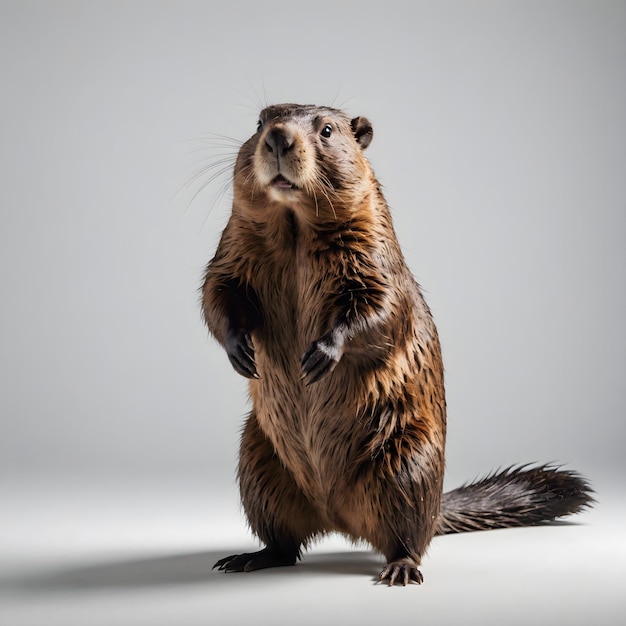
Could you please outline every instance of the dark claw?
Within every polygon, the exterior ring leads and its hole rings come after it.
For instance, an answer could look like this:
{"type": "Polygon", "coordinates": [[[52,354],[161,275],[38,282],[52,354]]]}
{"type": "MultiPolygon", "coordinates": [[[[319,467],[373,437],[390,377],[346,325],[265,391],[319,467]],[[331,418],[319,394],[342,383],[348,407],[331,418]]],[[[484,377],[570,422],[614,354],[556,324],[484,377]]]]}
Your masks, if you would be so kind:
{"type": "Polygon", "coordinates": [[[338,346],[327,336],[316,341],[311,344],[301,359],[302,374],[302,378],[307,386],[316,382],[334,370],[341,357],[343,352],[342,348],[338,346]]]}
{"type": "Polygon", "coordinates": [[[213,565],[212,569],[219,568],[217,569],[221,571],[225,570],[229,562],[236,558],[239,555],[230,555],[219,560],[213,565]]]}
{"type": "Polygon", "coordinates": [[[296,561],[297,555],[290,556],[275,552],[267,547],[257,552],[247,553],[239,555],[233,555],[223,558],[216,562],[212,569],[218,568],[218,570],[226,572],[248,572],[261,569],[274,567],[294,565],[296,561]]]}
{"type": "Polygon", "coordinates": [[[420,585],[423,581],[423,575],[411,559],[405,558],[390,563],[381,571],[378,578],[378,582],[388,581],[389,586],[393,586],[397,581],[401,581],[404,587],[412,581],[420,585]]]}
{"type": "Polygon", "coordinates": [[[235,370],[240,374],[248,378],[260,378],[256,369],[254,358],[254,349],[251,337],[249,333],[243,329],[229,332],[226,338],[225,346],[228,357],[235,370]]]}

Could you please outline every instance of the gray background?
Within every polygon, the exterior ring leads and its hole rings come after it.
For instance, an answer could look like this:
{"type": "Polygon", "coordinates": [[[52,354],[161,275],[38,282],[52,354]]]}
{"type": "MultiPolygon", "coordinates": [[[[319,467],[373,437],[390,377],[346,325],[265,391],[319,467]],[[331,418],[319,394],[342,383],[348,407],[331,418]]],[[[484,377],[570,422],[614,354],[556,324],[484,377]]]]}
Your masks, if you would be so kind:
{"type": "Polygon", "coordinates": [[[622,504],[626,353],[626,3],[620,1],[436,2],[14,2],[0,1],[0,172],[1,398],[0,474],[8,530],[2,539],[9,582],[5,608],[13,623],[54,623],[55,610],[61,623],[166,623],[175,614],[185,623],[206,623],[220,614],[221,623],[240,623],[241,613],[226,611],[244,584],[254,600],[237,608],[258,618],[258,602],[273,619],[277,605],[303,623],[331,623],[352,602],[373,603],[360,619],[407,615],[368,585],[370,555],[328,542],[326,560],[315,553],[298,569],[258,575],[252,583],[206,572],[208,559],[250,542],[238,509],[234,477],[238,432],[247,408],[245,384],[201,324],[197,288],[229,213],[228,169],[206,184],[255,128],[258,111],[266,104],[287,101],[335,105],[372,120],[376,136],[367,153],[386,192],[405,254],[432,307],[443,342],[449,406],[448,487],[497,467],[525,461],[560,461],[589,475],[605,505],[583,518],[590,526],[437,539],[424,572],[429,585],[408,593],[430,610],[430,623],[444,623],[454,611],[483,624],[527,622],[543,605],[536,593],[560,578],[567,583],[545,595],[545,606],[570,607],[569,622],[581,618],[582,589],[572,588],[566,557],[592,561],[598,568],[589,607],[601,596],[606,611],[626,608],[612,581],[624,569],[625,537],[614,522],[622,504]],[[356,600],[310,606],[313,583],[324,585],[318,597],[340,598],[339,589],[354,589],[356,600]],[[508,618],[479,600],[487,588],[514,603],[508,618]],[[529,585],[524,559],[547,578],[529,585]],[[295,596],[288,602],[276,588],[286,585],[295,596]],[[447,566],[438,580],[435,555],[447,566]],[[49,572],[34,587],[32,573],[49,572]],[[599,549],[599,535],[612,541],[599,549]]]}

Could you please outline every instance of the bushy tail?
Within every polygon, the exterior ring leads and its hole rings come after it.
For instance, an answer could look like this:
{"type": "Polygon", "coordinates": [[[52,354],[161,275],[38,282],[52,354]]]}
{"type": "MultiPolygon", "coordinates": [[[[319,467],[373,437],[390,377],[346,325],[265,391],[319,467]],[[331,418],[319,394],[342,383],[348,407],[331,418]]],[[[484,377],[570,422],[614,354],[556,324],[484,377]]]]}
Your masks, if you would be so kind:
{"type": "Polygon", "coordinates": [[[593,504],[592,489],[584,478],[573,471],[563,470],[556,466],[546,465],[535,467],[524,465],[495,472],[479,480],[443,494],[440,521],[437,534],[443,534],[511,527],[528,526],[549,522],[566,515],[580,512],[593,504]]]}

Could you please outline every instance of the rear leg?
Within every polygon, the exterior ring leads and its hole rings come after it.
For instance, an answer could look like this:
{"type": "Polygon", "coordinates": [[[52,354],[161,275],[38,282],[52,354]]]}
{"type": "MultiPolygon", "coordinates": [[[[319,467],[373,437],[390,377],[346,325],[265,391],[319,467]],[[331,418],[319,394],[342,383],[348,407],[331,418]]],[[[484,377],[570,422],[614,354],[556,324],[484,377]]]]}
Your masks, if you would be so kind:
{"type": "Polygon", "coordinates": [[[377,578],[377,582],[386,583],[392,586],[398,584],[407,585],[411,583],[422,584],[423,578],[419,566],[434,533],[439,507],[438,486],[435,478],[428,485],[419,480],[409,481],[398,475],[391,480],[387,477],[381,477],[375,466],[362,473],[359,483],[354,490],[355,499],[350,502],[352,534],[365,539],[378,551],[385,556],[387,562],[377,578]]]}
{"type": "Polygon", "coordinates": [[[422,470],[422,477],[410,479],[406,470],[402,470],[396,477],[400,478],[387,486],[385,499],[381,502],[383,506],[378,528],[375,531],[371,541],[387,558],[387,566],[379,573],[378,582],[387,582],[391,586],[396,584],[423,583],[423,577],[419,568],[422,559],[434,534],[439,513],[441,490],[440,481],[434,472],[430,476],[422,470]]]}
{"type": "MultiPolygon", "coordinates": [[[[390,587],[398,583],[405,586],[411,583],[421,584],[424,579],[419,567],[429,541],[430,532],[422,528],[413,533],[403,532],[394,523],[395,528],[387,526],[377,539],[378,546],[372,542],[374,547],[387,546],[381,550],[385,555],[387,560],[385,568],[379,573],[377,582],[388,583],[390,587]],[[405,539],[399,539],[404,535],[405,539]]],[[[407,526],[403,530],[408,530],[407,526]]]]}
{"type": "Polygon", "coordinates": [[[306,498],[286,469],[282,466],[271,445],[259,426],[255,415],[252,411],[242,434],[238,472],[242,503],[252,531],[264,542],[266,547],[257,552],[229,556],[219,560],[214,566],[226,572],[255,570],[280,566],[294,565],[301,555],[301,550],[312,537],[325,531],[317,512],[306,498]]]}
{"type": "MultiPolygon", "coordinates": [[[[387,583],[391,586],[396,584],[423,583],[423,577],[419,569],[422,559],[435,532],[439,513],[442,485],[441,464],[432,462],[432,457],[425,457],[421,451],[396,456],[398,451],[407,452],[394,445],[395,441],[391,439],[385,455],[367,459],[358,470],[354,480],[353,497],[349,503],[354,534],[367,540],[372,546],[386,557],[386,567],[380,572],[377,581],[387,583]]],[[[433,456],[440,454],[436,448],[433,456]]]]}

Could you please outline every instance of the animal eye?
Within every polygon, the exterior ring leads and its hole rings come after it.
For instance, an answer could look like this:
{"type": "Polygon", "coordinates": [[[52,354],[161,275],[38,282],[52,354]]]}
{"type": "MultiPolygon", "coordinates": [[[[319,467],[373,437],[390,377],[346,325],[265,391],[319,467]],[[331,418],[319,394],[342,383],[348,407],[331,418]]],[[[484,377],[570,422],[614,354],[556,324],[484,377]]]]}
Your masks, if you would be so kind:
{"type": "Polygon", "coordinates": [[[260,132],[262,130],[263,126],[263,122],[260,120],[258,120],[257,125],[257,132],[260,132]]]}
{"type": "Polygon", "coordinates": [[[330,137],[333,131],[333,129],[331,125],[330,124],[326,124],[322,129],[320,133],[322,137],[326,138],[330,137]]]}

